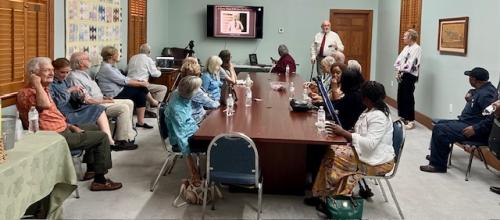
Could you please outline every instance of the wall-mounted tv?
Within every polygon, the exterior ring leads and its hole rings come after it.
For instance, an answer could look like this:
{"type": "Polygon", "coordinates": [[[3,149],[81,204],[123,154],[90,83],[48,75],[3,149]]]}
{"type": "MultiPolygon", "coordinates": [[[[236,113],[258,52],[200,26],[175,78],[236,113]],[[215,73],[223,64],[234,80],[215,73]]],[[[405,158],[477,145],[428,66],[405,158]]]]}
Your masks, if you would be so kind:
{"type": "Polygon", "coordinates": [[[263,18],[264,8],[259,6],[238,6],[216,5],[207,5],[207,37],[230,38],[262,38],[263,34],[263,18]]]}

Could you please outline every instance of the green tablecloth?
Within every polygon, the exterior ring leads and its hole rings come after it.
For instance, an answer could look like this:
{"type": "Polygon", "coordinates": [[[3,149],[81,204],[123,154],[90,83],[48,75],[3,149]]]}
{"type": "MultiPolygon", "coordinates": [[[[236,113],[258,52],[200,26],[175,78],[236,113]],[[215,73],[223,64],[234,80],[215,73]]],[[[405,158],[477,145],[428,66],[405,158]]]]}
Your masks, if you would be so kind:
{"type": "Polygon", "coordinates": [[[0,164],[0,219],[18,219],[22,217],[29,206],[50,194],[50,205],[48,213],[48,219],[56,219],[61,217],[63,201],[76,189],[77,179],[74,167],[67,143],[65,139],[57,133],[53,132],[40,131],[35,134],[26,135],[20,140],[16,142],[15,147],[7,152],[7,159],[5,163],[0,164]]]}

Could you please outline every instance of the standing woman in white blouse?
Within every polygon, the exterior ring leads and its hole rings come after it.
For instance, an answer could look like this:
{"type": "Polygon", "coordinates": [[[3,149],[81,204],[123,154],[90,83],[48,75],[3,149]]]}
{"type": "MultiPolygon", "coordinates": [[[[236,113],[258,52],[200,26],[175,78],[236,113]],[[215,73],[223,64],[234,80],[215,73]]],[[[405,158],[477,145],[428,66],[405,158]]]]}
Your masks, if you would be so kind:
{"type": "Polygon", "coordinates": [[[413,29],[409,29],[404,35],[403,41],[406,45],[398,57],[394,65],[396,74],[395,76],[398,82],[398,92],[397,96],[398,108],[398,115],[403,119],[406,129],[413,129],[415,126],[414,119],[415,121],[415,100],[414,98],[415,84],[418,80],[421,60],[421,55],[422,51],[420,46],[416,42],[419,34],[413,29]]]}
{"type": "Polygon", "coordinates": [[[360,179],[366,175],[382,175],[392,171],[394,164],[394,150],[392,144],[393,129],[389,109],[384,100],[386,95],[383,85],[374,81],[369,81],[364,83],[361,89],[363,99],[363,103],[367,108],[360,116],[354,127],[354,132],[347,131],[338,125],[328,125],[327,129],[336,135],[345,137],[350,144],[344,145],[332,145],[323,159],[312,190],[314,197],[321,198],[328,196],[343,195],[348,196],[352,195],[352,190],[360,179]]]}

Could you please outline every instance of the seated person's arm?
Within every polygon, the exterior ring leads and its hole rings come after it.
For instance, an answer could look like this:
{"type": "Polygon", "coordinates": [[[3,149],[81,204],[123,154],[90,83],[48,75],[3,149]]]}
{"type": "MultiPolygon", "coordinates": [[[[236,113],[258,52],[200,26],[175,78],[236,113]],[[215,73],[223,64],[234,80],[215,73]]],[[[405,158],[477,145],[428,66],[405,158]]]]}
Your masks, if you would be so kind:
{"type": "Polygon", "coordinates": [[[137,80],[128,79],[127,85],[131,87],[143,87],[147,88],[149,85],[149,83],[145,81],[141,81],[137,80]]]}
{"type": "Polygon", "coordinates": [[[208,96],[209,95],[202,91],[198,92],[193,96],[191,100],[198,103],[201,103],[205,108],[212,109],[218,108],[220,105],[221,104],[217,101],[215,101],[208,96]]]}
{"type": "Polygon", "coordinates": [[[148,73],[153,77],[160,77],[161,75],[161,71],[159,71],[156,67],[156,65],[152,59],[148,57],[148,61],[146,65],[147,65],[148,73]]]}
{"type": "Polygon", "coordinates": [[[50,106],[50,100],[48,95],[45,91],[41,83],[41,79],[38,75],[34,74],[31,74],[30,81],[31,85],[35,88],[36,92],[36,102],[37,108],[42,109],[48,109],[50,106]]]}
{"type": "Polygon", "coordinates": [[[227,72],[227,76],[226,79],[227,81],[233,83],[231,84],[236,84],[237,77],[236,74],[233,63],[230,63],[230,66],[227,72]]]}
{"type": "Polygon", "coordinates": [[[85,103],[88,104],[98,104],[113,103],[113,99],[111,98],[107,99],[103,98],[104,99],[99,99],[93,98],[89,96],[85,97],[85,103]]]}
{"type": "MultiPolygon", "coordinates": [[[[481,121],[477,123],[472,125],[473,131],[467,128],[463,132],[466,137],[471,137],[477,134],[489,134],[493,122],[493,118],[494,117],[490,116],[488,117],[484,117],[481,121]]],[[[477,105],[479,105],[480,109],[484,109],[496,100],[495,94],[490,94],[486,95],[480,96],[476,102],[477,105]]]]}

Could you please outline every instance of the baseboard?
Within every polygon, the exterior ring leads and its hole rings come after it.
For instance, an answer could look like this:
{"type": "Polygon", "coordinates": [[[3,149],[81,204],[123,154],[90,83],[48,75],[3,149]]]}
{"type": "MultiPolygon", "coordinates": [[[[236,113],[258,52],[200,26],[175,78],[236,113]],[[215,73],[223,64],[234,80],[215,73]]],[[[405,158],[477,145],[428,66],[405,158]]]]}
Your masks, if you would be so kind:
{"type": "MultiPolygon", "coordinates": [[[[485,157],[488,165],[496,169],[496,170],[500,170],[500,160],[497,160],[495,156],[490,152],[488,147],[487,149],[483,148],[482,150],[485,157]]],[[[415,117],[416,121],[420,123],[426,127],[432,130],[433,127],[431,118],[417,111],[415,113],[415,117]]],[[[396,100],[392,98],[387,96],[385,100],[387,104],[397,109],[397,102],[396,100]]],[[[456,144],[456,146],[458,146],[463,149],[464,149],[462,145],[456,144]]],[[[479,158],[478,154],[474,155],[479,158]]]]}

